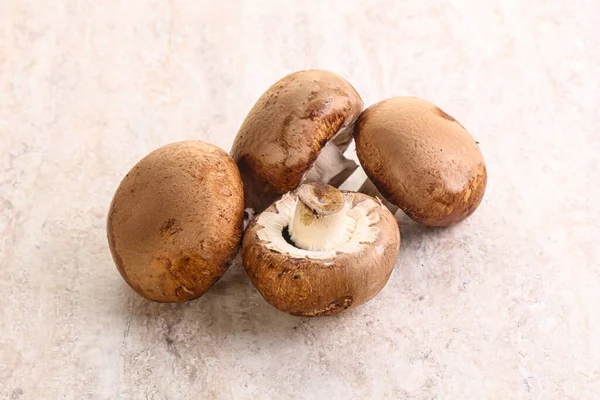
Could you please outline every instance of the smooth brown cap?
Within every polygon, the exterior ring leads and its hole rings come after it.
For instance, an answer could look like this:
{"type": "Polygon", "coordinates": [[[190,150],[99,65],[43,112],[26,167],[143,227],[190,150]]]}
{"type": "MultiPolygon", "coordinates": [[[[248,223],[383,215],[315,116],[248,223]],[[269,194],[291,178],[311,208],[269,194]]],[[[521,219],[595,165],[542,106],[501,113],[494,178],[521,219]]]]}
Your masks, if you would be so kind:
{"type": "MultiPolygon", "coordinates": [[[[400,235],[397,222],[391,213],[383,206],[377,206],[368,213],[379,213],[379,232],[376,241],[364,245],[361,250],[355,253],[337,253],[334,258],[326,259],[294,258],[287,254],[270,249],[259,239],[258,232],[263,228],[256,217],[249,225],[244,235],[243,244],[243,261],[249,277],[266,301],[275,307],[292,315],[308,317],[332,315],[367,302],[380,292],[387,282],[393,270],[400,246],[400,235]]],[[[344,192],[353,206],[368,199],[375,201],[372,197],[359,193],[344,192]]],[[[264,211],[278,213],[277,206],[273,204],[264,211]]]]}
{"type": "Polygon", "coordinates": [[[108,214],[107,229],[109,245],[115,263],[122,276],[135,291],[148,299],[163,302],[181,302],[201,296],[223,275],[239,247],[243,223],[243,191],[241,179],[236,165],[226,152],[215,146],[199,141],[186,141],[167,145],[154,151],[138,162],[122,181],[115,194],[108,214]]]}
{"type": "Polygon", "coordinates": [[[446,226],[462,221],[474,212],[483,198],[487,181],[486,166],[478,144],[461,124],[452,117],[430,102],[412,97],[395,97],[375,104],[365,110],[359,118],[354,131],[357,155],[367,175],[386,199],[400,208],[412,219],[425,225],[446,226]]]}
{"type": "Polygon", "coordinates": [[[301,182],[306,173],[312,166],[324,146],[337,132],[353,123],[362,110],[363,102],[356,90],[344,79],[335,73],[323,70],[306,70],[290,74],[277,82],[262,95],[251,110],[240,128],[231,150],[231,154],[238,166],[244,183],[246,206],[260,212],[280,196],[296,188],[301,182]]]}

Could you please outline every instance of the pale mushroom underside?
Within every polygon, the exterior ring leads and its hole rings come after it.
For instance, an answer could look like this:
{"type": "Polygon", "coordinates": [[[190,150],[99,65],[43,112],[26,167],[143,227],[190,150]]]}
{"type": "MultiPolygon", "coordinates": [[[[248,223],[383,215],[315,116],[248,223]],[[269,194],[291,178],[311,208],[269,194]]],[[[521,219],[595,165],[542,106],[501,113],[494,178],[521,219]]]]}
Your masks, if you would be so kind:
{"type": "Polygon", "coordinates": [[[292,258],[306,258],[322,260],[335,258],[337,254],[348,254],[361,252],[366,244],[373,243],[377,240],[379,233],[378,223],[380,219],[379,212],[372,212],[378,207],[384,207],[379,203],[370,199],[362,201],[351,207],[352,199],[350,194],[345,194],[347,205],[345,209],[347,217],[352,220],[349,226],[348,240],[338,244],[329,249],[321,251],[312,251],[299,248],[288,242],[283,234],[284,229],[292,223],[297,203],[297,197],[289,192],[274,204],[278,212],[264,212],[257,218],[257,224],[262,227],[257,231],[258,239],[263,242],[265,247],[278,253],[287,254],[292,258]]]}

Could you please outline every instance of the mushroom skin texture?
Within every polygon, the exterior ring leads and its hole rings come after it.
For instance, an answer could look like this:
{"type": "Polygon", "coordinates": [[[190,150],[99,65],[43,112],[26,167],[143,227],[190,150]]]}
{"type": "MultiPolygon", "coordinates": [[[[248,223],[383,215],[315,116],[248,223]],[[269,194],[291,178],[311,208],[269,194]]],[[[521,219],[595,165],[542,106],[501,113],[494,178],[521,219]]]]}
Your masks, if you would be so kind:
{"type": "Polygon", "coordinates": [[[459,222],[470,216],[482,202],[487,182],[486,165],[478,144],[464,127],[452,117],[430,102],[412,97],[394,97],[369,106],[361,115],[355,126],[354,133],[358,158],[369,179],[387,200],[401,209],[411,218],[421,224],[431,226],[448,226],[459,222]]]}
{"type": "MultiPolygon", "coordinates": [[[[244,234],[242,255],[245,268],[252,282],[267,302],[280,310],[296,316],[308,317],[332,315],[360,305],[370,300],[382,290],[391,275],[399,251],[400,234],[397,222],[391,213],[376,199],[361,193],[341,191],[345,206],[339,211],[348,218],[344,223],[334,222],[330,229],[345,229],[348,235],[344,241],[332,241],[324,250],[308,250],[297,247],[287,234],[291,225],[300,221],[294,217],[299,207],[305,207],[297,193],[309,184],[305,184],[296,191],[286,194],[252,221],[244,234]]],[[[320,215],[323,209],[307,215],[302,224],[323,223],[325,230],[331,221],[314,221],[321,218],[335,218],[336,214],[320,215]]],[[[308,203],[307,208],[314,211],[308,203]]]]}
{"type": "Polygon", "coordinates": [[[236,165],[226,152],[215,146],[199,141],[185,141],[166,145],[152,152],[137,163],[121,182],[112,200],[107,221],[107,236],[113,259],[119,272],[132,289],[145,298],[160,302],[181,302],[197,298],[209,290],[226,271],[240,244],[243,224],[243,191],[241,179],[236,165]]]}
{"type": "Polygon", "coordinates": [[[344,158],[343,154],[352,139],[352,127],[363,108],[363,101],[351,84],[335,73],[323,70],[305,70],[290,74],[274,84],[258,99],[241,126],[234,142],[230,153],[238,165],[244,184],[246,206],[259,213],[280,196],[296,188],[303,182],[320,181],[339,186],[359,167],[354,161],[344,158]]]}

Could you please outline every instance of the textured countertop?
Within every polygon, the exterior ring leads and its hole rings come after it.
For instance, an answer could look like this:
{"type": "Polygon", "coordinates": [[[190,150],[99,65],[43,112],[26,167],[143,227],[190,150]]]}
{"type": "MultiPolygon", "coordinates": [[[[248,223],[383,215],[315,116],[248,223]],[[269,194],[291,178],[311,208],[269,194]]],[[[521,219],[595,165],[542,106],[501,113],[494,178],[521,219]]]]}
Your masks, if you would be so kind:
{"type": "Polygon", "coordinates": [[[600,393],[600,76],[599,1],[433,1],[183,1],[2,0],[0,12],[0,399],[25,399],[597,399],[600,393]],[[285,315],[267,304],[250,283],[238,262],[204,298],[181,305],[156,304],[138,297],[120,278],[109,254],[104,225],[109,202],[122,176],[146,153],[164,144],[185,139],[203,139],[229,150],[237,129],[253,103],[270,84],[291,71],[324,67],[345,76],[358,90],[367,105],[396,94],[425,97],[456,117],[478,140],[487,162],[489,183],[482,206],[468,221],[449,229],[423,229],[398,212],[402,236],[401,253],[388,285],[372,302],[339,316],[308,320],[285,315]]]}

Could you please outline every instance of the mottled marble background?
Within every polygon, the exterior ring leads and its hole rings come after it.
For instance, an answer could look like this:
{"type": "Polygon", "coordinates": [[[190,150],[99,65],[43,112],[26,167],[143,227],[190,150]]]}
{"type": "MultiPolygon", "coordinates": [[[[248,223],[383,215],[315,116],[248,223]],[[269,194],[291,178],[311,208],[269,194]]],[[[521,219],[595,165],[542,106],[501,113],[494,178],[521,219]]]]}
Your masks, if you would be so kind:
{"type": "Polygon", "coordinates": [[[600,2],[591,0],[451,0],[309,1],[107,0],[0,0],[0,399],[598,399],[600,389],[600,2]],[[488,164],[489,186],[481,208],[468,221],[448,230],[423,229],[398,214],[403,238],[400,257],[387,287],[369,304],[336,317],[310,320],[286,316],[266,304],[246,277],[238,262],[204,298],[182,305],[162,305],[143,300],[127,287],[112,264],[105,235],[105,219],[110,199],[122,176],[146,153],[164,144],[184,139],[205,139],[228,150],[238,127],[255,100],[273,82],[287,73],[304,68],[327,68],[342,74],[359,90],[367,105],[393,95],[416,95],[433,101],[461,121],[479,142],[488,164]]]}

